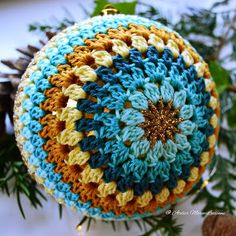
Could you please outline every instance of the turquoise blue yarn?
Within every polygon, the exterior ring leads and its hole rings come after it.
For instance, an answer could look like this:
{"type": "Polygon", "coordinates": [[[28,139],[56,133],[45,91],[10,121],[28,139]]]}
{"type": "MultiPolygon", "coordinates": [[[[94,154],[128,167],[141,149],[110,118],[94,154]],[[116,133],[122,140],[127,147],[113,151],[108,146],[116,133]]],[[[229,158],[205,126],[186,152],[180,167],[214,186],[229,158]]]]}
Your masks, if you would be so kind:
{"type": "Polygon", "coordinates": [[[45,145],[45,140],[37,135],[33,135],[31,138],[31,143],[36,147],[41,147],[44,143],[45,145]]]}
{"type": "Polygon", "coordinates": [[[141,138],[142,138],[144,134],[144,130],[141,128],[133,126],[128,126],[124,128],[121,132],[121,136],[120,136],[123,142],[130,140],[131,141],[137,141],[141,138]]]}
{"type": "MultiPolygon", "coordinates": [[[[181,108],[181,107],[185,106],[186,100],[186,92],[183,90],[179,91],[174,93],[173,104],[175,108],[181,108]]],[[[190,118],[185,118],[187,119],[191,118],[189,117],[190,118]]]]}
{"type": "Polygon", "coordinates": [[[46,79],[40,79],[42,80],[37,80],[35,85],[37,90],[37,91],[42,92],[47,89],[51,88],[52,86],[48,80],[46,79]]]}
{"type": "Polygon", "coordinates": [[[50,60],[48,59],[41,59],[43,60],[39,60],[37,63],[37,67],[42,70],[46,67],[49,66],[50,66],[50,60]]]}
{"type": "Polygon", "coordinates": [[[175,141],[176,145],[179,150],[190,150],[191,148],[191,147],[190,143],[189,143],[186,135],[180,134],[177,133],[175,136],[175,141]]]}
{"type": "Polygon", "coordinates": [[[31,119],[30,114],[25,112],[20,118],[20,120],[24,125],[28,125],[31,121],[31,119]]]}
{"type": "Polygon", "coordinates": [[[137,91],[136,91],[132,93],[131,93],[129,97],[130,98],[128,98],[131,103],[133,108],[139,109],[142,110],[146,110],[148,107],[148,101],[146,97],[141,92],[137,91]]]}
{"type": "Polygon", "coordinates": [[[175,161],[175,157],[177,152],[177,148],[175,143],[171,140],[169,139],[164,145],[163,153],[163,157],[171,163],[175,161]]]}
{"type": "Polygon", "coordinates": [[[24,88],[24,93],[29,96],[30,96],[36,92],[36,89],[34,84],[32,84],[28,85],[28,86],[24,88]]]}
{"type": "Polygon", "coordinates": [[[32,133],[30,129],[28,127],[24,127],[21,131],[21,135],[27,139],[30,139],[32,137],[32,133]]]}
{"type": "Polygon", "coordinates": [[[32,95],[31,97],[30,95],[32,103],[35,103],[33,104],[38,105],[42,102],[46,100],[46,98],[43,93],[37,92],[33,94],[32,95]]]}
{"type": "Polygon", "coordinates": [[[127,123],[125,124],[130,125],[134,126],[139,124],[145,121],[143,114],[138,111],[137,110],[132,108],[127,108],[129,109],[124,109],[121,113],[120,115],[120,119],[121,121],[127,123]]]}
{"type": "Polygon", "coordinates": [[[38,121],[34,120],[33,120],[29,122],[29,126],[28,126],[31,131],[35,133],[37,133],[41,131],[43,127],[43,125],[41,125],[38,121]]]}
{"type": "Polygon", "coordinates": [[[51,65],[48,65],[44,67],[42,71],[42,74],[47,77],[48,77],[57,73],[58,73],[58,71],[56,67],[51,65]]]}
{"type": "Polygon", "coordinates": [[[62,37],[64,38],[59,38],[55,40],[56,42],[57,47],[63,46],[68,44],[69,41],[68,38],[62,37]]]}
{"type": "Polygon", "coordinates": [[[58,55],[58,49],[54,47],[50,47],[52,48],[48,48],[45,52],[46,56],[50,59],[53,57],[58,55]]]}
{"type": "Polygon", "coordinates": [[[33,166],[39,167],[40,165],[40,161],[37,157],[36,159],[34,155],[31,155],[28,160],[28,161],[30,165],[35,165],[33,166]]]}
{"type": "Polygon", "coordinates": [[[168,102],[172,100],[173,100],[174,90],[172,86],[166,81],[164,81],[162,85],[160,87],[162,97],[163,101],[167,103],[168,102]]]}
{"type": "Polygon", "coordinates": [[[157,165],[156,164],[163,155],[163,150],[164,150],[162,142],[159,139],[154,146],[147,154],[146,160],[148,161],[150,167],[153,166],[157,165]]]}
{"type": "Polygon", "coordinates": [[[28,152],[31,153],[35,150],[35,148],[33,144],[29,141],[26,141],[24,145],[23,144],[23,149],[28,152]]]}
{"type": "Polygon", "coordinates": [[[183,105],[180,110],[179,115],[179,116],[185,120],[186,120],[190,119],[193,115],[194,110],[194,106],[192,105],[183,105]]]}
{"type": "Polygon", "coordinates": [[[155,104],[158,102],[161,97],[160,98],[160,94],[161,96],[160,91],[157,85],[150,83],[145,83],[144,86],[144,95],[151,101],[155,104]]]}
{"type": "Polygon", "coordinates": [[[56,189],[55,188],[55,186],[54,182],[50,182],[47,178],[44,183],[44,186],[49,189],[52,190],[56,189]]]}
{"type": "Polygon", "coordinates": [[[22,108],[26,110],[26,111],[30,111],[33,107],[34,106],[31,100],[29,99],[25,99],[22,103],[22,108]]]}
{"type": "MultiPolygon", "coordinates": [[[[64,57],[63,55],[55,55],[51,57],[50,61],[52,65],[56,66],[62,64],[66,64],[67,62],[67,61],[64,57]]],[[[63,54],[67,54],[66,52],[70,50],[66,50],[64,49],[62,53],[63,54]]],[[[61,48],[60,53],[62,50],[61,48]]]]}
{"type": "Polygon", "coordinates": [[[74,207],[76,206],[76,202],[78,201],[79,196],[76,194],[71,193],[73,192],[67,192],[65,195],[65,204],[69,206],[70,207],[74,207]]]}
{"type": "Polygon", "coordinates": [[[132,143],[130,147],[131,151],[131,153],[135,156],[133,157],[141,156],[147,153],[150,148],[150,144],[148,140],[146,139],[142,139],[144,140],[139,140],[132,143]]]}
{"type": "Polygon", "coordinates": [[[36,71],[32,73],[29,78],[30,78],[31,81],[35,82],[44,78],[42,72],[40,71],[36,71]]]}
{"type": "MultiPolygon", "coordinates": [[[[60,45],[58,48],[59,54],[60,52],[63,56],[72,52],[73,52],[73,47],[72,47],[69,45],[60,45]]],[[[65,62],[66,64],[66,61],[65,62]]]]}

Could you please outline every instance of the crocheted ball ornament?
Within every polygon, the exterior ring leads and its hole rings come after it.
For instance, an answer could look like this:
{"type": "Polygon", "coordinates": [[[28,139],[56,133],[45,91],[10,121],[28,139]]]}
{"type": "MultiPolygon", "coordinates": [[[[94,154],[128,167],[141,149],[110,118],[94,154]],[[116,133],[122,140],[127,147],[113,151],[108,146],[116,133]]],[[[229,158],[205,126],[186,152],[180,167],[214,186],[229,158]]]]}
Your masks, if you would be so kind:
{"type": "Polygon", "coordinates": [[[96,17],[68,28],[57,35],[36,55],[24,75],[19,86],[15,104],[15,129],[17,142],[30,173],[41,186],[59,202],[87,215],[97,218],[123,220],[140,218],[155,214],[185,195],[199,179],[213,155],[218,134],[219,103],[214,83],[209,72],[207,65],[187,41],[174,31],[156,22],[141,17],[125,15],[110,15],[96,17]]]}

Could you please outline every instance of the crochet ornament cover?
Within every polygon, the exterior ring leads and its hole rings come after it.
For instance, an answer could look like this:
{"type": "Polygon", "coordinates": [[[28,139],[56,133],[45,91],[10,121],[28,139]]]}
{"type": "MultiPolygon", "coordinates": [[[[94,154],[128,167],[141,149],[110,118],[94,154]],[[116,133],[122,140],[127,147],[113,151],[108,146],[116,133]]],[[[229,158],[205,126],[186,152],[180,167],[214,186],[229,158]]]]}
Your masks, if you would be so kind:
{"type": "Polygon", "coordinates": [[[198,181],[214,154],[219,128],[218,122],[220,110],[215,85],[207,65],[191,45],[177,33],[159,23],[137,16],[117,14],[117,15],[98,16],[68,28],[52,38],[36,55],[26,71],[19,85],[14,108],[14,120],[17,143],[30,174],[44,190],[59,202],[88,216],[109,220],[118,220],[137,219],[160,213],[187,194],[198,181]]]}

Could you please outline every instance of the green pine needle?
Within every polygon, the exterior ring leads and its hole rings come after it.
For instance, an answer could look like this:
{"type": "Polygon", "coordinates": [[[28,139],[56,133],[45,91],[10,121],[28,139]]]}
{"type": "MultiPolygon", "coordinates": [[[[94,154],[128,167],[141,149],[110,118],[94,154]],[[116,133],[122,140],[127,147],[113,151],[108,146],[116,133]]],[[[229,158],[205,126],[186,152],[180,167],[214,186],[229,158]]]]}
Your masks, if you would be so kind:
{"type": "Polygon", "coordinates": [[[232,167],[232,161],[222,157],[223,156],[218,156],[217,159],[218,159],[217,166],[217,170],[211,180],[213,183],[212,189],[217,191],[219,192],[219,196],[215,196],[206,188],[205,188],[196,195],[193,201],[193,203],[195,203],[204,202],[204,206],[202,210],[203,212],[207,212],[213,210],[218,210],[231,213],[233,214],[236,211],[234,195],[233,194],[236,190],[234,182],[236,178],[236,174],[234,174],[232,167]]]}
{"type": "Polygon", "coordinates": [[[88,232],[91,226],[91,223],[92,221],[95,222],[95,219],[94,219],[90,217],[88,220],[87,226],[86,229],[88,232]]]}
{"type": "Polygon", "coordinates": [[[16,192],[17,201],[19,209],[23,218],[25,219],[25,216],[23,208],[21,202],[20,193],[18,189],[16,192]]]}
{"type": "Polygon", "coordinates": [[[41,200],[46,200],[45,196],[41,193],[37,186],[35,181],[30,177],[24,164],[22,160],[18,149],[15,142],[14,136],[10,135],[6,135],[4,143],[2,149],[0,152],[0,187],[2,191],[7,193],[8,195],[15,194],[20,212],[24,219],[26,217],[23,208],[21,201],[21,196],[26,196],[29,201],[36,210],[38,206],[42,207],[41,200]],[[9,192],[9,183],[13,184],[13,190],[9,192]]]}
{"type": "Polygon", "coordinates": [[[176,219],[171,214],[169,215],[165,215],[161,217],[154,217],[144,218],[143,220],[149,224],[151,228],[151,229],[142,235],[143,236],[150,236],[154,234],[155,233],[159,233],[159,235],[172,236],[180,236],[181,234],[183,225],[177,223],[176,219]]]}
{"type": "Polygon", "coordinates": [[[124,220],[124,225],[127,231],[131,230],[130,229],[129,222],[125,221],[124,220]]]}
{"type": "Polygon", "coordinates": [[[59,215],[59,219],[62,219],[63,209],[63,205],[62,204],[58,204],[59,215]]]}
{"type": "Polygon", "coordinates": [[[134,222],[138,227],[140,230],[141,231],[143,231],[143,228],[140,222],[140,220],[134,220],[134,222]]]}

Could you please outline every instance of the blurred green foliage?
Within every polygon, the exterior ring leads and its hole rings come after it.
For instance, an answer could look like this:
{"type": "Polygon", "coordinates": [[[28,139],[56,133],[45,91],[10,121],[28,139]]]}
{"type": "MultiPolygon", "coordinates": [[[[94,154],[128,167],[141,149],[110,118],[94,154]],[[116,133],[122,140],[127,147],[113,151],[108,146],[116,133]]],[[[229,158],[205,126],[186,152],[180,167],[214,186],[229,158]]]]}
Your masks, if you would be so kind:
{"type": "MultiPolygon", "coordinates": [[[[135,14],[136,6],[137,2],[136,1],[132,1],[130,2],[117,2],[112,4],[113,7],[117,9],[120,13],[125,14],[135,14]]],[[[91,15],[91,16],[95,16],[99,15],[104,8],[105,6],[110,4],[110,2],[106,0],[96,0],[95,2],[95,6],[94,10],[91,15]]]]}
{"type": "Polygon", "coordinates": [[[230,72],[223,68],[218,61],[210,61],[209,64],[209,68],[211,72],[212,77],[213,77],[216,84],[218,93],[220,94],[222,93],[228,88],[229,84],[229,76],[230,72]]]}

